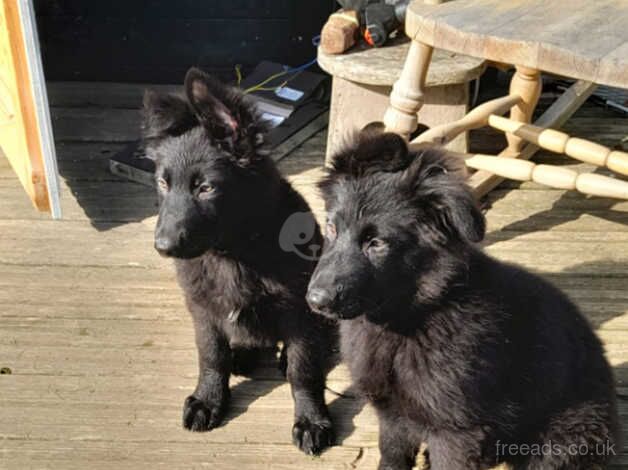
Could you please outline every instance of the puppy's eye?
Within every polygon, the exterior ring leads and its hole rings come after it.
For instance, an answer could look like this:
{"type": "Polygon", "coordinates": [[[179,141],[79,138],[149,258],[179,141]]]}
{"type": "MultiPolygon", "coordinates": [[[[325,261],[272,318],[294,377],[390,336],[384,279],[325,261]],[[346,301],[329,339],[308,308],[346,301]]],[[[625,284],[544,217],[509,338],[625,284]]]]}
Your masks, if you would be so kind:
{"type": "Polygon", "coordinates": [[[363,243],[362,248],[363,252],[368,256],[376,255],[384,251],[387,246],[386,242],[381,239],[377,238],[370,238],[363,243]]]}
{"type": "Polygon", "coordinates": [[[214,192],[214,188],[212,185],[208,184],[201,184],[198,188],[198,197],[201,199],[208,199],[213,192],[214,192]]]}
{"type": "Polygon", "coordinates": [[[199,195],[208,194],[213,192],[214,188],[211,184],[207,183],[201,177],[197,177],[192,180],[192,191],[198,191],[199,195]]]}
{"type": "Polygon", "coordinates": [[[165,192],[167,192],[169,188],[168,186],[168,182],[163,178],[161,177],[157,179],[157,185],[159,190],[165,192]]]}
{"type": "Polygon", "coordinates": [[[434,165],[430,167],[429,167],[427,171],[427,175],[430,177],[435,176],[441,174],[447,174],[448,170],[444,167],[440,165],[434,165]]]}
{"type": "Polygon", "coordinates": [[[333,223],[329,222],[326,225],[326,230],[325,230],[327,238],[332,241],[337,237],[337,231],[336,227],[333,223]]]}

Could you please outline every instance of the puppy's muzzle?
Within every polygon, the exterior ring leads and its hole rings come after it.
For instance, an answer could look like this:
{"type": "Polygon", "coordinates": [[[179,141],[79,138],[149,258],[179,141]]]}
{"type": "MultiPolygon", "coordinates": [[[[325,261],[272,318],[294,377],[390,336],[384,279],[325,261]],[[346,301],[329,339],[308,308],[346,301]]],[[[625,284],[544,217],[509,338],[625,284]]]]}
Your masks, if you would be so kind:
{"type": "Polygon", "coordinates": [[[176,256],[180,251],[185,242],[186,238],[185,231],[179,230],[171,234],[158,234],[155,238],[155,249],[163,256],[176,256]]]}
{"type": "Polygon", "coordinates": [[[336,296],[336,292],[331,289],[315,288],[311,288],[308,292],[306,296],[306,300],[312,309],[318,311],[329,310],[333,304],[336,296]]]}

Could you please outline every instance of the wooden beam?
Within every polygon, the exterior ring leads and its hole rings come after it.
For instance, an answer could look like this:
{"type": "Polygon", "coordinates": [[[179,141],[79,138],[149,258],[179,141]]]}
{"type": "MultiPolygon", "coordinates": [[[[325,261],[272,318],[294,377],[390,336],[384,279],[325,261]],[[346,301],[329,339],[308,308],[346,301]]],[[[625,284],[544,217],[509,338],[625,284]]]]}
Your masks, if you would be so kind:
{"type": "MultiPolygon", "coordinates": [[[[534,124],[541,127],[560,127],[574,114],[593,92],[596,87],[595,83],[583,81],[577,81],[559,98],[536,120],[534,124]]],[[[501,183],[505,179],[487,171],[481,170],[475,173],[468,179],[468,183],[479,197],[483,196],[501,183]]],[[[527,144],[518,155],[513,156],[510,152],[506,150],[500,153],[497,157],[504,158],[516,158],[524,160],[528,160],[538,151],[539,147],[533,144],[527,144]]]]}
{"type": "Polygon", "coordinates": [[[516,121],[499,116],[491,115],[488,120],[488,124],[494,128],[509,133],[534,144],[544,149],[557,153],[564,154],[581,161],[599,166],[605,166],[616,172],[628,175],[628,152],[614,151],[607,147],[584,139],[574,138],[563,132],[552,129],[548,129],[516,121]]]}
{"type": "Polygon", "coordinates": [[[589,173],[579,173],[570,169],[549,165],[538,165],[528,161],[517,159],[483,155],[473,155],[465,160],[466,165],[471,168],[493,172],[502,177],[522,181],[532,181],[550,187],[577,191],[594,196],[624,199],[628,199],[628,183],[623,181],[606,176],[589,173]]]}
{"type": "Polygon", "coordinates": [[[488,125],[488,119],[490,115],[497,114],[503,114],[520,102],[521,98],[517,95],[510,95],[486,102],[481,105],[476,107],[460,120],[433,127],[415,138],[409,145],[411,149],[420,144],[429,143],[440,145],[446,145],[462,133],[472,129],[476,129],[488,125]]]}

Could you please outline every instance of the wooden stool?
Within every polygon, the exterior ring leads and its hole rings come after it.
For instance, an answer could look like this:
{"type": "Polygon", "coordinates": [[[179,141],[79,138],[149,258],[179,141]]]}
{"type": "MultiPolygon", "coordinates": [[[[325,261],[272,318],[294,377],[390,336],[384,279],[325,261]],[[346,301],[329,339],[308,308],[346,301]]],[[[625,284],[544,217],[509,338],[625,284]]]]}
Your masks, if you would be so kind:
{"type": "MultiPolygon", "coordinates": [[[[320,66],[333,76],[330,118],[326,156],[327,160],[339,147],[349,132],[360,129],[365,125],[374,121],[381,121],[389,102],[389,96],[394,82],[398,79],[411,42],[403,36],[390,41],[385,47],[375,48],[359,45],[343,54],[337,55],[327,55],[319,47],[318,60],[320,66]]],[[[427,76],[424,106],[421,111],[420,122],[430,127],[458,120],[467,113],[469,100],[468,83],[482,74],[484,70],[484,60],[443,51],[435,51],[427,76]]],[[[467,152],[467,133],[462,133],[449,143],[450,149],[461,152],[467,152]]]]}
{"type": "Polygon", "coordinates": [[[521,0],[514,2],[499,0],[460,0],[439,5],[429,5],[417,0],[408,6],[405,31],[412,41],[400,78],[394,85],[384,120],[387,128],[407,138],[417,127],[417,114],[428,91],[425,78],[435,47],[504,64],[513,64],[516,68],[508,96],[484,103],[459,120],[430,129],[413,140],[412,144],[432,143],[445,144],[463,132],[487,125],[506,132],[508,147],[497,156],[460,155],[470,168],[477,170],[468,180],[479,196],[491,190],[504,178],[535,182],[562,189],[574,189],[586,194],[628,199],[628,182],[597,174],[580,174],[568,169],[515,160],[528,160],[540,147],[628,175],[628,153],[618,151],[562,133],[546,127],[560,127],[585,101],[598,83],[628,89],[628,11],[626,0],[553,0],[521,0]],[[542,71],[579,79],[532,126],[530,121],[540,95],[542,71]],[[510,110],[510,119],[500,117],[510,110]]]}

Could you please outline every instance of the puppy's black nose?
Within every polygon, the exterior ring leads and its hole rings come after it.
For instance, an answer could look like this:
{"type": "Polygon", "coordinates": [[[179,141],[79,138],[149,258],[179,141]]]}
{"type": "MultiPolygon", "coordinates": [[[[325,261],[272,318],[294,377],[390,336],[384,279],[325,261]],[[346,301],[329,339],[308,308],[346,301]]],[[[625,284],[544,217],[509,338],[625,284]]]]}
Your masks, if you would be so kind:
{"type": "Polygon", "coordinates": [[[180,248],[184,241],[185,237],[183,231],[173,236],[164,236],[162,235],[156,236],[154,245],[156,250],[163,256],[171,256],[180,248]]]}
{"type": "Polygon", "coordinates": [[[155,243],[154,244],[155,248],[161,255],[166,256],[170,255],[174,250],[176,246],[172,239],[164,237],[160,237],[155,239],[155,243]]]}
{"type": "Polygon", "coordinates": [[[309,290],[306,296],[306,300],[312,309],[321,310],[327,308],[331,305],[335,298],[335,293],[330,290],[319,288],[314,288],[309,290]]]}

